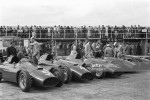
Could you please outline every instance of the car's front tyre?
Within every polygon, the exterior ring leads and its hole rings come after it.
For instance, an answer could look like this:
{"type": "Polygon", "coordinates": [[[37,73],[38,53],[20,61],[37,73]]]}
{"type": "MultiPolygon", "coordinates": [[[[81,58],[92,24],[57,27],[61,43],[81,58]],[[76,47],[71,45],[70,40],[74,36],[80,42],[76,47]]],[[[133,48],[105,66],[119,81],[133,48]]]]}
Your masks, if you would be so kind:
{"type": "Polygon", "coordinates": [[[24,92],[28,92],[31,88],[31,77],[27,71],[21,71],[19,74],[18,81],[20,89],[24,92]]]}
{"type": "Polygon", "coordinates": [[[101,70],[101,71],[96,70],[95,75],[96,78],[101,79],[105,77],[106,75],[106,71],[105,70],[101,70]]]}
{"type": "Polygon", "coordinates": [[[63,66],[61,66],[61,68],[63,71],[65,76],[64,77],[64,81],[65,83],[69,83],[71,81],[72,77],[72,73],[69,67],[63,66]]]}
{"type": "Polygon", "coordinates": [[[62,69],[60,68],[55,67],[51,72],[57,77],[59,81],[57,85],[55,86],[57,87],[61,87],[64,83],[64,77],[65,77],[62,69]]]}

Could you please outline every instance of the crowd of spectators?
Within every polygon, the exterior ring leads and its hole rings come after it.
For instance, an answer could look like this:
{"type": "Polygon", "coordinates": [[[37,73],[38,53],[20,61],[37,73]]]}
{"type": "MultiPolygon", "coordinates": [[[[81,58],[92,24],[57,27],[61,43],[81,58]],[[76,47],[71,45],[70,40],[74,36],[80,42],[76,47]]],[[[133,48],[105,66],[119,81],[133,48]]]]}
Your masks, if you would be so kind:
{"type": "Polygon", "coordinates": [[[138,25],[136,26],[135,24],[134,26],[132,25],[129,27],[123,25],[121,26],[103,26],[105,25],[99,26],[82,26],[78,27],[72,26],[59,26],[61,25],[55,26],[47,26],[49,27],[43,26],[21,26],[17,25],[19,26],[0,26],[0,36],[18,36],[24,38],[29,38],[33,36],[34,34],[36,37],[37,38],[73,38],[88,38],[86,37],[93,38],[107,38],[105,37],[112,38],[150,38],[150,27],[145,27],[138,25]]]}

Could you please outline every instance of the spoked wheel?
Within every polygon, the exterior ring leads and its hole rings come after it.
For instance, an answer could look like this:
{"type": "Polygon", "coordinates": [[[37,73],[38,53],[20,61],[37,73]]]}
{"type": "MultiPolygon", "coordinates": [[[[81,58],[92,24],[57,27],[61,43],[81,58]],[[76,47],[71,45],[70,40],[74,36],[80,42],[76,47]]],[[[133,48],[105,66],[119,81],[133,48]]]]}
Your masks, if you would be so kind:
{"type": "Polygon", "coordinates": [[[104,70],[96,70],[95,75],[96,78],[101,79],[105,77],[106,75],[106,71],[104,70]]]}
{"type": "Polygon", "coordinates": [[[62,71],[63,69],[64,75],[64,81],[65,83],[69,83],[71,81],[72,77],[72,73],[70,69],[70,68],[63,66],[61,66],[62,71]]]}
{"type": "Polygon", "coordinates": [[[64,78],[65,76],[62,69],[61,68],[57,68],[55,67],[52,71],[53,74],[57,77],[59,81],[57,85],[55,86],[57,87],[61,87],[64,83],[64,78]]]}
{"type": "Polygon", "coordinates": [[[28,72],[26,71],[21,71],[18,78],[19,86],[23,92],[28,92],[30,90],[31,86],[31,78],[28,72]]]}

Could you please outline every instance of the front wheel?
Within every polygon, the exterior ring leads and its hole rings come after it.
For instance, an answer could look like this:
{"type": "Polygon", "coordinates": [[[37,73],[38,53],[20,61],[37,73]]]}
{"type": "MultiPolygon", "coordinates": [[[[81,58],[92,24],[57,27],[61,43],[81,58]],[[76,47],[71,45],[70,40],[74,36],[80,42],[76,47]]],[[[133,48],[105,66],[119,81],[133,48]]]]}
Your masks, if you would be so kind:
{"type": "Polygon", "coordinates": [[[30,90],[31,86],[31,78],[28,72],[26,71],[21,71],[19,74],[18,80],[19,84],[19,86],[23,92],[28,92],[30,90]]]}
{"type": "Polygon", "coordinates": [[[57,68],[55,67],[52,71],[53,74],[57,77],[59,81],[57,85],[55,86],[57,87],[61,87],[64,83],[64,78],[65,76],[62,69],[61,68],[57,68]]]}
{"type": "Polygon", "coordinates": [[[71,81],[72,77],[72,73],[70,69],[70,68],[63,66],[61,66],[62,71],[63,69],[64,74],[65,78],[64,76],[64,81],[65,83],[69,83],[71,81]]]}
{"type": "Polygon", "coordinates": [[[95,75],[96,78],[101,79],[105,77],[106,75],[106,71],[104,70],[96,70],[95,75]]]}

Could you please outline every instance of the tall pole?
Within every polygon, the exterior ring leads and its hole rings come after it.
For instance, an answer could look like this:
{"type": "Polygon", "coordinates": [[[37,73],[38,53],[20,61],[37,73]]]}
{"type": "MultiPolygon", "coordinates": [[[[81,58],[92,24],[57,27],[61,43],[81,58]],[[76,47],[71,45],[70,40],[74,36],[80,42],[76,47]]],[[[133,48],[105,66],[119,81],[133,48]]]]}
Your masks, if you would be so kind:
{"type": "Polygon", "coordinates": [[[6,28],[6,37],[7,35],[7,26],[6,28]]]}

